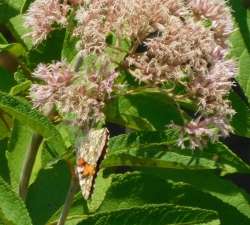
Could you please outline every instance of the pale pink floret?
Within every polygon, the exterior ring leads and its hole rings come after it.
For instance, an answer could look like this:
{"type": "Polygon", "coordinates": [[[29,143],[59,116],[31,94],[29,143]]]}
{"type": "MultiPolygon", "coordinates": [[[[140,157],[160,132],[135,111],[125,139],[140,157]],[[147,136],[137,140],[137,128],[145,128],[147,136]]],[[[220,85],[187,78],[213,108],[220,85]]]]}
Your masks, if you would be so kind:
{"type": "Polygon", "coordinates": [[[33,76],[44,81],[45,82],[49,85],[54,87],[58,88],[62,86],[66,86],[72,79],[74,75],[74,71],[64,62],[55,62],[57,63],[47,65],[43,64],[39,64],[35,71],[33,72],[33,76]]]}
{"type": "Polygon", "coordinates": [[[49,105],[53,105],[58,98],[60,97],[60,93],[64,87],[68,86],[72,80],[74,75],[74,73],[72,69],[64,62],[56,62],[56,63],[48,65],[43,64],[39,64],[38,66],[33,73],[33,76],[45,82],[43,83],[45,84],[33,84],[31,87],[30,92],[30,96],[32,100],[34,106],[42,109],[47,107],[49,105]]]}
{"type": "Polygon", "coordinates": [[[213,36],[210,31],[209,31],[200,25],[190,20],[188,24],[183,24],[179,19],[171,19],[168,24],[165,33],[158,37],[146,39],[144,43],[148,48],[148,50],[141,54],[136,53],[127,57],[128,66],[133,68],[132,74],[142,82],[154,84],[159,84],[169,80],[180,80],[183,76],[184,69],[189,77],[193,72],[207,72],[209,64],[213,63],[214,59],[213,54],[222,54],[214,51],[218,46],[215,42],[213,36]]]}
{"type": "Polygon", "coordinates": [[[187,13],[186,9],[183,5],[182,1],[164,0],[156,0],[152,1],[144,0],[105,0],[101,1],[93,0],[89,5],[87,9],[83,7],[78,10],[77,15],[78,26],[74,33],[82,38],[82,48],[88,52],[101,52],[105,46],[105,39],[107,34],[112,31],[120,37],[126,37],[140,44],[150,33],[155,31],[164,26],[168,20],[170,14],[174,14],[178,15],[187,13]]]}
{"type": "Polygon", "coordinates": [[[32,100],[33,106],[36,108],[41,108],[45,109],[46,107],[54,104],[53,93],[54,95],[54,88],[48,85],[46,85],[32,84],[31,88],[30,89],[30,96],[32,100]]]}
{"type": "Polygon", "coordinates": [[[215,32],[215,35],[218,40],[223,43],[229,36],[233,31],[233,25],[230,10],[226,5],[225,1],[219,0],[188,0],[189,4],[190,8],[191,7],[195,14],[209,19],[212,21],[212,28],[215,32]]]}
{"type": "Polygon", "coordinates": [[[190,94],[195,96],[198,99],[201,111],[211,111],[211,107],[215,107],[219,108],[223,105],[221,105],[231,89],[233,84],[232,80],[236,73],[236,67],[234,61],[230,60],[225,61],[220,61],[214,65],[212,69],[208,73],[208,74],[196,76],[188,85],[188,89],[190,94]]]}
{"type": "MultiPolygon", "coordinates": [[[[236,73],[236,67],[234,61],[230,60],[226,60],[224,61],[218,61],[211,69],[207,74],[199,75],[195,77],[188,85],[188,91],[191,96],[198,101],[199,108],[197,113],[200,115],[197,119],[192,121],[188,124],[184,126],[182,136],[184,137],[185,135],[189,136],[189,143],[192,148],[201,148],[206,145],[209,140],[213,142],[217,141],[221,137],[226,137],[233,131],[230,122],[235,112],[231,107],[230,102],[227,98],[231,88],[233,84],[232,80],[236,73]]],[[[186,147],[182,137],[179,142],[182,147],[186,147]]]]}
{"type": "Polygon", "coordinates": [[[64,114],[73,114],[75,118],[73,122],[81,126],[88,126],[89,124],[104,120],[104,116],[103,109],[105,105],[106,100],[108,99],[115,88],[115,80],[118,75],[115,71],[110,62],[106,56],[100,56],[96,61],[97,65],[95,64],[91,67],[94,67],[81,72],[84,74],[79,75],[79,79],[73,84],[64,89],[59,100],[57,103],[59,110],[64,114]]]}
{"type": "Polygon", "coordinates": [[[32,3],[27,12],[25,16],[25,21],[24,23],[27,28],[31,28],[32,31],[26,35],[30,35],[32,39],[34,43],[34,44],[38,44],[47,38],[48,34],[53,30],[54,30],[53,25],[56,24],[63,26],[67,25],[67,19],[66,17],[69,10],[69,6],[67,5],[67,1],[63,1],[62,4],[60,0],[37,0],[32,3]]]}
{"type": "Polygon", "coordinates": [[[43,81],[45,84],[32,84],[30,91],[30,96],[35,107],[39,108],[43,111],[50,106],[55,105],[61,114],[66,118],[70,117],[71,122],[79,126],[87,126],[92,123],[100,121],[104,119],[103,109],[106,101],[109,98],[115,87],[115,79],[119,76],[106,56],[100,56],[95,62],[92,68],[76,73],[71,68],[71,67],[64,62],[58,62],[48,65],[42,64],[38,65],[37,69],[34,71],[33,76],[43,81]]]}

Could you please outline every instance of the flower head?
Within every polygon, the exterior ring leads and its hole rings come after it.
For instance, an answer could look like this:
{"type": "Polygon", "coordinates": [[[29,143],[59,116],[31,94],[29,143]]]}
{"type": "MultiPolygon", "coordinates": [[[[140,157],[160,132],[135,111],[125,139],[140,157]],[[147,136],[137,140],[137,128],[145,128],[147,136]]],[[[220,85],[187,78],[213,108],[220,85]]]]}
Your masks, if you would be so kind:
{"type": "Polygon", "coordinates": [[[217,0],[187,0],[189,1],[189,5],[193,11],[195,15],[199,17],[204,18],[210,19],[212,23],[211,30],[213,30],[215,34],[216,40],[220,42],[222,44],[224,44],[224,42],[229,36],[232,33],[233,29],[233,24],[232,22],[230,10],[226,5],[225,1],[217,0]]]}
{"type": "Polygon", "coordinates": [[[79,126],[89,126],[89,124],[96,123],[104,120],[103,108],[107,99],[109,98],[115,87],[115,81],[117,74],[112,64],[105,55],[103,55],[94,60],[93,65],[87,67],[82,71],[76,74],[71,68],[71,67],[64,62],[58,62],[48,65],[40,64],[34,72],[33,76],[45,82],[42,84],[33,84],[30,90],[30,95],[33,102],[34,106],[43,109],[54,104],[60,112],[66,119],[79,126]]]}
{"type": "MultiPolygon", "coordinates": [[[[228,99],[228,94],[233,84],[233,79],[236,72],[236,66],[233,60],[226,59],[229,50],[228,39],[233,29],[230,11],[226,4],[218,0],[156,0],[152,1],[146,0],[93,0],[89,1],[71,1],[72,5],[80,3],[76,13],[77,24],[73,34],[80,38],[76,48],[83,53],[86,60],[95,55],[93,62],[89,62],[75,75],[67,65],[55,64],[48,66],[40,65],[34,73],[36,77],[44,81],[46,85],[34,85],[31,89],[34,104],[39,107],[47,102],[54,103],[62,115],[72,117],[74,122],[81,126],[88,126],[104,119],[103,110],[106,102],[117,87],[115,81],[119,73],[119,67],[129,71],[142,85],[149,87],[165,87],[168,83],[181,85],[182,96],[189,99],[198,107],[192,119],[188,119],[180,129],[182,135],[179,142],[182,147],[201,148],[210,141],[216,141],[221,137],[227,136],[232,130],[230,122],[235,112],[232,108],[228,99]],[[106,47],[113,48],[107,45],[107,35],[112,32],[118,40],[113,49],[120,51],[120,47],[117,43],[125,39],[131,41],[132,47],[126,52],[123,63],[112,64],[110,55],[106,55],[106,47]]],[[[40,25],[33,30],[39,31],[39,26],[51,29],[54,22],[64,24],[67,8],[65,3],[49,0],[58,3],[57,13],[62,6],[66,7],[64,11],[51,17],[40,23],[38,14],[34,13],[35,23],[40,25]],[[59,14],[63,15],[62,20],[56,19],[59,14]]],[[[179,91],[173,88],[171,93],[173,97],[179,91]]],[[[44,2],[44,0],[38,0],[35,2],[44,2]]],[[[44,11],[49,9],[41,7],[44,11]]],[[[46,36],[47,32],[42,32],[46,36]]]]}
{"type": "Polygon", "coordinates": [[[169,18],[169,14],[172,13],[177,15],[181,15],[187,13],[181,1],[167,0],[157,0],[153,1],[143,0],[101,0],[103,1],[94,0],[86,7],[80,8],[77,13],[78,26],[74,33],[81,37],[82,48],[89,52],[101,52],[105,46],[105,40],[106,36],[110,31],[114,31],[119,37],[126,37],[138,43],[140,43],[151,33],[157,30],[162,25],[166,24],[169,18]]]}
{"type": "Polygon", "coordinates": [[[62,90],[65,87],[70,84],[73,79],[74,75],[74,73],[72,69],[64,62],[57,62],[49,65],[41,64],[40,63],[33,73],[34,77],[44,81],[44,84],[33,84],[31,87],[30,92],[30,96],[33,102],[34,106],[39,108],[43,108],[54,103],[59,98],[59,94],[62,90]]]}
{"type": "Polygon", "coordinates": [[[34,44],[38,44],[47,38],[48,34],[54,29],[52,25],[56,24],[64,26],[67,24],[67,19],[66,17],[69,10],[69,6],[67,5],[67,1],[63,1],[63,3],[62,4],[60,0],[37,0],[32,3],[27,12],[25,16],[25,23],[24,21],[25,26],[32,29],[33,30],[29,33],[27,35],[31,36],[34,43],[34,44]]]}

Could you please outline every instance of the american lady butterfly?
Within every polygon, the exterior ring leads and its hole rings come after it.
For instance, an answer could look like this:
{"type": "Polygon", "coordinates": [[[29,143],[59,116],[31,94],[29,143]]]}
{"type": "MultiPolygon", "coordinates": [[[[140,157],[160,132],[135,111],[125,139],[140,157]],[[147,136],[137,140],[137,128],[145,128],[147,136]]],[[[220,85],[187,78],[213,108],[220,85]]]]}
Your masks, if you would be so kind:
{"type": "Polygon", "coordinates": [[[77,153],[77,169],[76,169],[79,179],[79,181],[82,192],[83,197],[87,200],[91,195],[94,185],[96,174],[98,170],[98,168],[106,152],[107,144],[109,138],[109,134],[108,129],[104,128],[99,130],[95,129],[91,129],[88,134],[86,138],[81,144],[79,149],[77,153]]]}

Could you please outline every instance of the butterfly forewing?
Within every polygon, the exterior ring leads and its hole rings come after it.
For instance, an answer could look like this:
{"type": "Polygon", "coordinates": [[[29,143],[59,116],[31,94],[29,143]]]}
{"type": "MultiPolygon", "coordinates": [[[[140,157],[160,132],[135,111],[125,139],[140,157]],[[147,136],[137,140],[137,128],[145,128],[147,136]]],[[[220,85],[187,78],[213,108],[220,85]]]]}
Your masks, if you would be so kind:
{"type": "Polygon", "coordinates": [[[77,153],[77,171],[78,175],[83,197],[87,199],[90,197],[93,187],[98,167],[103,156],[105,155],[106,151],[106,146],[109,138],[109,134],[108,129],[105,128],[101,129],[91,129],[88,133],[86,138],[81,143],[77,153]]]}

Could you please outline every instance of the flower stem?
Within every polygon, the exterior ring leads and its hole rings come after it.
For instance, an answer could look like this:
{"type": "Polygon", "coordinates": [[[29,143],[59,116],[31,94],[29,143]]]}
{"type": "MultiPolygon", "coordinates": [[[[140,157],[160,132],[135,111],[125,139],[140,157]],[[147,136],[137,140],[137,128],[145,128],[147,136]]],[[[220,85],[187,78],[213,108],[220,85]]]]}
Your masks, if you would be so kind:
{"type": "MultiPolygon", "coordinates": [[[[34,133],[32,137],[32,140],[29,148],[27,152],[23,166],[21,173],[19,187],[19,196],[25,201],[28,189],[30,179],[37,154],[40,146],[43,140],[43,138],[41,135],[34,133]]],[[[52,106],[51,108],[47,109],[47,111],[43,114],[48,117],[50,116],[53,110],[52,106]]]]}
{"type": "Polygon", "coordinates": [[[27,192],[28,190],[29,182],[31,175],[32,171],[35,161],[38,150],[43,138],[39,135],[37,134],[33,134],[31,144],[26,156],[21,174],[20,182],[19,187],[19,193],[20,197],[24,200],[26,199],[27,192]]]}
{"type": "Polygon", "coordinates": [[[63,209],[58,222],[57,225],[64,225],[66,221],[71,205],[72,204],[75,193],[78,191],[79,187],[78,179],[73,172],[72,175],[70,186],[67,195],[64,205],[63,209]]]}

